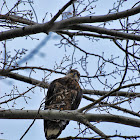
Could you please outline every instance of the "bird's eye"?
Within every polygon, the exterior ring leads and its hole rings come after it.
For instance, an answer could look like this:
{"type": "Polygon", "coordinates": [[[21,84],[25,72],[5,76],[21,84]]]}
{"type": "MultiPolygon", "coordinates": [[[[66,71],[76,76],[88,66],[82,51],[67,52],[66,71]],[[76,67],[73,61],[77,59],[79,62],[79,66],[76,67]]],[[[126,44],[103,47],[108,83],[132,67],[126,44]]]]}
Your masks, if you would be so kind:
{"type": "Polygon", "coordinates": [[[69,73],[73,73],[72,69],[69,73]]]}

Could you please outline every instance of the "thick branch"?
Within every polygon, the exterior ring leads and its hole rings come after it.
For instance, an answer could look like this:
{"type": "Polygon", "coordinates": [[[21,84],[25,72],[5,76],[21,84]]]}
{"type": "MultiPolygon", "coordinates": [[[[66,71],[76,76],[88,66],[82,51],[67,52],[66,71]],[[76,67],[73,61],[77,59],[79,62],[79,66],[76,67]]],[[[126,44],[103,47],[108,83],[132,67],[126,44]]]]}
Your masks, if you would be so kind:
{"type": "Polygon", "coordinates": [[[87,139],[92,140],[102,140],[108,138],[117,138],[118,136],[118,138],[131,139],[129,140],[133,139],[131,140],[140,138],[140,136],[138,135],[133,136],[129,136],[118,134],[114,134],[116,135],[107,135],[107,136],[103,138],[104,137],[100,138],[95,137],[97,136],[93,137],[70,137],[72,136],[63,138],[58,138],[58,140],[65,140],[76,139],[80,140],[78,139],[83,140],[89,140],[87,139]]]}
{"type": "Polygon", "coordinates": [[[138,127],[140,127],[140,119],[136,119],[128,117],[121,116],[117,115],[103,114],[99,114],[83,113],[79,113],[76,111],[71,111],[49,110],[39,110],[41,111],[35,110],[0,110],[0,118],[3,119],[44,119],[46,118],[51,120],[56,119],[64,119],[72,120],[80,122],[81,118],[87,119],[90,122],[111,122],[123,124],[138,127]]]}
{"type": "Polygon", "coordinates": [[[7,20],[9,20],[13,23],[14,22],[18,22],[24,24],[31,25],[38,24],[30,20],[26,19],[25,18],[14,15],[10,15],[6,14],[7,15],[1,15],[0,13],[0,19],[4,19],[6,23],[7,20]]]}
{"type": "Polygon", "coordinates": [[[38,85],[39,87],[48,88],[49,84],[43,81],[41,81],[34,79],[33,78],[24,76],[16,73],[10,72],[4,70],[0,70],[0,75],[3,76],[11,78],[17,80],[21,81],[34,85],[38,85]]]}
{"type": "Polygon", "coordinates": [[[49,23],[45,23],[47,24],[37,24],[33,25],[20,28],[10,30],[6,31],[0,33],[0,41],[1,41],[14,38],[17,37],[22,37],[28,35],[39,33],[42,33],[44,30],[44,25],[49,26],[49,23]]]}
{"type": "Polygon", "coordinates": [[[73,30],[87,31],[92,32],[96,32],[96,33],[109,35],[120,38],[128,39],[140,41],[140,35],[131,34],[127,33],[120,32],[113,30],[108,29],[100,27],[87,25],[75,25],[68,27],[73,30]]]}
{"type": "MultiPolygon", "coordinates": [[[[21,81],[34,85],[36,85],[43,88],[48,88],[49,86],[49,84],[43,81],[40,81],[30,77],[25,76],[15,73],[4,70],[0,70],[0,75],[3,76],[11,78],[17,80],[21,81]]],[[[127,92],[121,91],[116,91],[118,92],[114,92],[114,93],[110,95],[113,96],[120,96],[131,97],[135,96],[140,97],[140,93],[127,92]]],[[[97,95],[102,96],[108,93],[108,91],[91,90],[85,89],[87,90],[83,89],[83,94],[97,95]]],[[[133,84],[132,86],[134,86],[133,84]]]]}
{"type": "MultiPolygon", "coordinates": [[[[42,24],[37,24],[29,26],[28,26],[21,28],[11,30],[3,32],[0,33],[0,41],[17,37],[20,37],[33,34],[44,32],[47,33],[51,31],[58,31],[66,28],[71,25],[74,25],[82,23],[88,23],[103,22],[107,21],[114,20],[122,18],[129,16],[131,16],[140,13],[140,6],[139,6],[135,8],[134,8],[124,11],[113,14],[98,16],[81,17],[75,17],[64,20],[58,22],[52,23],[54,24],[50,26],[50,22],[49,22],[42,24]]],[[[55,18],[54,19],[55,21],[55,18]]]]}
{"type": "Polygon", "coordinates": [[[91,23],[100,22],[104,22],[112,20],[116,20],[122,18],[124,18],[130,16],[135,15],[139,13],[140,13],[140,6],[136,6],[138,7],[132,8],[131,9],[116,13],[112,14],[104,15],[96,16],[80,17],[75,17],[60,21],[61,22],[57,22],[62,25],[63,25],[63,27],[69,24],[70,25],[84,23],[91,23]]]}
{"type": "MultiPolygon", "coordinates": [[[[128,92],[120,91],[116,91],[118,92],[115,92],[109,96],[121,96],[130,97],[137,96],[135,97],[140,97],[140,93],[128,92]]],[[[103,91],[95,90],[83,89],[83,93],[86,94],[93,95],[97,95],[102,96],[108,93],[108,91],[103,91]]]]}

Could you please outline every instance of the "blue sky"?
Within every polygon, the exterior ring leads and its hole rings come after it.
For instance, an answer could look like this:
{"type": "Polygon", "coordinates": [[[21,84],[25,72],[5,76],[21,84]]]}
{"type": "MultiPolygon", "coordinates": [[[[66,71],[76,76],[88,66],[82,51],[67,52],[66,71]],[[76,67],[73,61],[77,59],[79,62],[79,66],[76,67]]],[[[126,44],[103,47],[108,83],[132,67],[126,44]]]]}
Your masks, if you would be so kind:
{"type": "MultiPolygon", "coordinates": [[[[14,54],[14,49],[20,49],[25,48],[28,50],[26,55],[23,57],[25,61],[18,61],[21,66],[25,66],[26,61],[28,61],[27,66],[41,66],[45,68],[54,68],[54,64],[57,62],[59,65],[65,55],[70,56],[70,59],[73,52],[73,47],[67,47],[66,50],[62,47],[60,48],[54,44],[59,44],[60,37],[54,33],[50,33],[47,37],[46,34],[40,33],[40,34],[30,36],[38,39],[34,39],[22,37],[7,41],[7,50],[14,54]],[[30,56],[30,59],[27,57],[30,56]]],[[[120,63],[123,58],[124,54],[109,40],[101,39],[103,40],[92,42],[85,38],[80,37],[76,37],[76,40],[79,40],[78,45],[81,48],[87,51],[96,53],[100,55],[104,52],[104,55],[109,58],[113,55],[117,57],[117,56],[121,56],[119,59],[120,63]]],[[[24,133],[30,124],[31,124],[32,120],[10,120],[4,119],[6,120],[0,120],[0,134],[0,139],[13,140],[18,140],[24,133]]],[[[24,109],[33,109],[37,110],[39,107],[47,92],[47,89],[44,89],[37,87],[27,94],[31,99],[27,99],[27,104],[23,98],[17,100],[15,105],[12,108],[13,102],[6,104],[2,105],[1,108],[12,109],[20,109],[24,107],[24,109]]],[[[46,12],[48,12],[48,16],[46,18],[45,22],[49,21],[51,16],[49,15],[55,15],[60,8],[66,3],[66,0],[54,0],[50,1],[46,0],[39,1],[35,1],[33,6],[36,12],[39,23],[41,23],[44,17],[46,12]]],[[[114,134],[118,129],[118,134],[120,133],[123,135],[139,135],[140,129],[119,124],[109,123],[99,123],[95,125],[102,130],[106,134],[114,134]]],[[[11,79],[7,78],[8,79],[0,79],[0,94],[10,93],[14,86],[17,86],[21,94],[33,86],[28,84],[11,79]]],[[[32,139],[37,140],[45,140],[43,128],[43,120],[36,120],[34,124],[26,135],[22,140],[28,140],[32,139]]],[[[106,2],[102,0],[99,0],[96,5],[96,11],[95,15],[100,15],[107,14],[108,10],[112,8],[113,3],[117,1],[113,0],[109,0],[106,2]]],[[[78,127],[77,122],[72,121],[66,129],[62,133],[59,137],[65,137],[71,135],[72,131],[72,136],[76,136],[78,132],[78,127]]],[[[94,74],[97,68],[97,63],[98,59],[94,57],[87,58],[89,63],[88,66],[88,71],[90,75],[94,74]]],[[[37,79],[41,81],[44,76],[48,74],[38,70],[36,72],[32,72],[32,77],[37,79]]],[[[92,85],[94,85],[94,89],[103,91],[104,87],[98,83],[97,79],[92,81],[92,85]]],[[[64,76],[59,74],[51,74],[48,78],[48,83],[55,79],[64,76]]],[[[125,8],[131,8],[132,5],[132,0],[128,0],[120,10],[125,10],[125,8]]],[[[81,56],[86,57],[78,50],[75,51],[75,56],[77,60],[81,58],[81,56]]],[[[134,111],[139,109],[139,100],[136,100],[134,105],[132,107],[134,111]]],[[[7,1],[9,9],[13,7],[15,0],[7,1]]],[[[86,73],[81,69],[80,65],[75,65],[83,76],[86,73]]],[[[27,71],[21,71],[18,73],[28,76],[30,71],[26,70],[27,71]]],[[[109,28],[114,28],[119,25],[115,21],[114,24],[108,25],[109,28]]],[[[79,107],[81,107],[89,103],[83,99],[79,107]]],[[[121,112],[112,110],[111,113],[125,115],[121,112]]],[[[110,76],[109,83],[116,83],[110,76]]],[[[4,8],[1,14],[4,14],[8,11],[4,8]]],[[[100,113],[100,112],[94,109],[91,113],[100,113]]],[[[111,71],[111,66],[107,67],[106,71],[111,71]]],[[[129,108],[129,104],[126,103],[124,106],[129,108]]],[[[87,89],[91,88],[90,86],[86,86],[87,89]]],[[[0,1],[0,5],[2,5],[3,1],[0,1]]],[[[26,4],[26,6],[30,8],[30,6],[26,4]]],[[[101,113],[106,113],[106,112],[101,111],[101,113]]],[[[138,2],[134,0],[133,3],[138,2]]],[[[93,131],[94,137],[96,135],[93,131]]],[[[21,5],[21,9],[25,9],[22,7],[21,5]]],[[[68,8],[68,11],[72,9],[68,8]]],[[[119,138],[113,138],[116,140],[119,138]]],[[[126,116],[131,116],[130,114],[126,116]]],[[[85,128],[83,125],[81,127],[85,128]]],[[[101,80],[105,80],[104,78],[101,80]]],[[[119,78],[115,80],[119,80],[119,78]]]]}

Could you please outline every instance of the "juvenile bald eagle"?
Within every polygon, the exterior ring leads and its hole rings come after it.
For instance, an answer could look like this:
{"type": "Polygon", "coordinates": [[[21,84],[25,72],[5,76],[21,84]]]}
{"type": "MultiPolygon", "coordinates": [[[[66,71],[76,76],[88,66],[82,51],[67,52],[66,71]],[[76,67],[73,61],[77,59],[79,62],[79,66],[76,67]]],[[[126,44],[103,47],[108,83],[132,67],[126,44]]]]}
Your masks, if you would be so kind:
{"type": "MultiPolygon", "coordinates": [[[[65,77],[54,80],[50,85],[48,89],[47,95],[45,101],[45,110],[48,109],[65,110],[73,110],[77,109],[80,103],[82,96],[82,91],[78,83],[80,76],[79,72],[77,70],[71,69],[65,77]]],[[[66,126],[70,122],[67,120],[46,120],[45,118],[44,123],[44,130],[46,139],[55,139],[61,134],[62,130],[64,130],[66,126]]]]}

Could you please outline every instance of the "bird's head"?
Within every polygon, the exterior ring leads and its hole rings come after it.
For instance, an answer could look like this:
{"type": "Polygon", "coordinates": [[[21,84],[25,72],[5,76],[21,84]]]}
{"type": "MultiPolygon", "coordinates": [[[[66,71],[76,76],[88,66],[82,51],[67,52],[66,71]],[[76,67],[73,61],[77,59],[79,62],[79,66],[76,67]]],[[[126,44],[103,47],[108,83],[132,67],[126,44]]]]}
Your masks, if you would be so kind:
{"type": "Polygon", "coordinates": [[[72,68],[69,72],[68,70],[68,74],[67,72],[66,77],[70,77],[73,78],[78,82],[80,78],[80,74],[77,70],[73,69],[72,68]]]}

